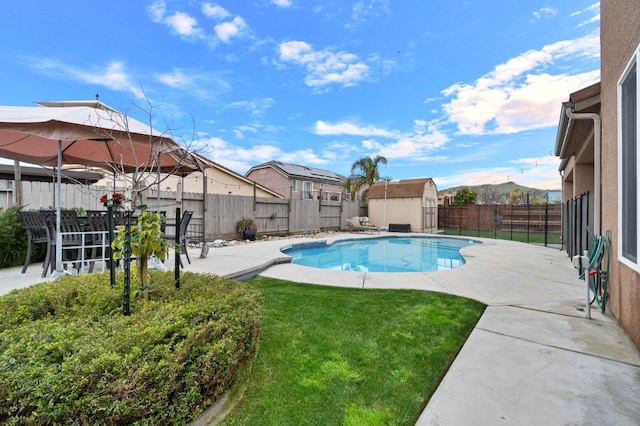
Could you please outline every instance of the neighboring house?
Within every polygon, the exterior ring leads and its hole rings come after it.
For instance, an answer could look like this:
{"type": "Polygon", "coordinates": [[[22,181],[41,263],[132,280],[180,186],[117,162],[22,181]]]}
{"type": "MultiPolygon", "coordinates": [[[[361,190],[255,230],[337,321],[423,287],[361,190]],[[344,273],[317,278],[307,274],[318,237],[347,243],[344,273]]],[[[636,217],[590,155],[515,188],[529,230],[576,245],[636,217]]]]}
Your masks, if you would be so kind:
{"type": "Polygon", "coordinates": [[[639,153],[638,146],[640,127],[640,72],[640,10],[637,0],[602,0],[601,5],[601,83],[570,95],[569,103],[563,103],[556,144],[556,154],[562,159],[561,170],[563,177],[563,201],[588,191],[592,194],[588,225],[576,222],[574,232],[583,232],[587,225],[596,235],[609,235],[611,242],[609,281],[610,300],[607,306],[634,342],[640,349],[640,260],[638,253],[640,238],[638,227],[640,204],[640,188],[638,176],[639,153]]]}
{"type": "MultiPolygon", "coordinates": [[[[176,191],[180,182],[182,184],[183,192],[190,193],[194,193],[221,194],[230,195],[253,196],[255,191],[256,197],[275,198],[284,198],[279,194],[255,182],[250,179],[198,154],[193,154],[196,160],[204,171],[207,178],[205,184],[202,172],[195,172],[184,177],[161,175],[162,182],[160,186],[162,191],[176,191]]],[[[113,177],[106,177],[101,183],[106,186],[113,185],[113,177]]],[[[147,173],[148,180],[152,183],[156,181],[156,175],[153,173],[147,173]]],[[[124,180],[115,186],[125,185],[124,180]]],[[[154,192],[156,187],[152,184],[151,188],[154,192]]],[[[153,193],[149,196],[153,197],[153,193]]]]}
{"type": "MultiPolygon", "coordinates": [[[[217,163],[204,157],[196,155],[196,158],[204,169],[207,177],[206,192],[210,194],[223,194],[249,196],[254,196],[254,190],[257,197],[276,198],[284,198],[282,195],[256,182],[217,163]]],[[[202,192],[202,173],[194,173],[184,178],[183,191],[188,192],[202,192]]]]}
{"type": "Polygon", "coordinates": [[[431,178],[422,178],[405,180],[378,182],[371,186],[368,193],[369,213],[369,221],[379,227],[389,227],[389,224],[409,224],[412,232],[436,232],[438,220],[437,215],[438,194],[436,185],[431,178]]]}
{"type": "Polygon", "coordinates": [[[272,190],[286,198],[295,199],[320,199],[338,201],[342,200],[345,194],[344,185],[346,178],[336,173],[326,170],[277,161],[271,161],[252,167],[244,176],[272,190]]]}
{"type": "Polygon", "coordinates": [[[452,205],[454,196],[453,194],[440,193],[442,194],[438,194],[438,205],[452,205]]]}

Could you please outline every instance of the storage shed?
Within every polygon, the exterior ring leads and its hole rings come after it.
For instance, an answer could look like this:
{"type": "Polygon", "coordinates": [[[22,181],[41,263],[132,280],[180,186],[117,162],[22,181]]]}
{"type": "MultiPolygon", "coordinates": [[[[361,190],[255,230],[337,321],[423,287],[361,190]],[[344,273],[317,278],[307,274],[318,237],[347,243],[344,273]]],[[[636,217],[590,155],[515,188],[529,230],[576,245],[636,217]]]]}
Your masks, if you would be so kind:
{"type": "Polygon", "coordinates": [[[379,227],[385,227],[392,231],[402,231],[435,233],[437,231],[438,215],[437,202],[438,202],[437,187],[431,178],[422,178],[394,181],[378,182],[370,187],[368,197],[369,221],[379,227]]]}

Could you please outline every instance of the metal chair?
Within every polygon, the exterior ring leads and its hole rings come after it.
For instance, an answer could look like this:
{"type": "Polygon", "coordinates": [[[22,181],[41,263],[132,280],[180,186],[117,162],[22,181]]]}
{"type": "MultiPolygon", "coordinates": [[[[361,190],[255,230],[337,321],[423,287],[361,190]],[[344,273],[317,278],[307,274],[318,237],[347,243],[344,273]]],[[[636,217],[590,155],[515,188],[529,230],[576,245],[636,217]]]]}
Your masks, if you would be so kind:
{"type": "MultiPolygon", "coordinates": [[[[193,215],[194,211],[185,211],[180,221],[179,226],[179,235],[180,235],[178,243],[180,247],[179,254],[179,263],[181,267],[184,267],[180,255],[183,254],[185,255],[189,264],[191,264],[187,249],[189,241],[187,234],[188,225],[193,215]]],[[[169,241],[173,241],[176,242],[176,235],[167,235],[165,234],[164,238],[169,241]]]]}
{"type": "MultiPolygon", "coordinates": [[[[82,243],[82,234],[84,230],[81,225],[76,210],[64,210],[60,212],[61,216],[60,229],[62,236],[62,261],[65,263],[70,262],[76,264],[80,257],[79,248],[82,243]],[[65,253],[74,250],[75,256],[65,258],[65,253]]],[[[56,236],[56,211],[49,211],[40,211],[45,219],[47,233],[51,250],[48,262],[52,273],[56,267],[56,247],[57,243],[56,236]]],[[[85,236],[84,245],[92,245],[91,236],[85,236]]],[[[46,276],[46,267],[43,273],[43,277],[46,276]]],[[[74,265],[78,270],[80,265],[74,265]]]]}
{"type": "Polygon", "coordinates": [[[46,274],[46,267],[48,266],[51,249],[47,232],[46,225],[44,218],[39,211],[19,211],[18,215],[22,225],[26,232],[28,243],[26,258],[22,269],[22,273],[25,273],[30,263],[34,244],[47,243],[47,247],[43,269],[44,267],[43,278],[46,274]]]}

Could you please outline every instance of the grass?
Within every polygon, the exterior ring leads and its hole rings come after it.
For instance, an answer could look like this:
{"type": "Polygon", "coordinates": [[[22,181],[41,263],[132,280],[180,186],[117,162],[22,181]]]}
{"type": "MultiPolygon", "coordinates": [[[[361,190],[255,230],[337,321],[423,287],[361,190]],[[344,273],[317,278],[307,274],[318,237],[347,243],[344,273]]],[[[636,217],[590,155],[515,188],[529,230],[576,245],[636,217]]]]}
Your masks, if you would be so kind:
{"type": "MultiPolygon", "coordinates": [[[[518,241],[519,242],[527,242],[527,233],[525,232],[498,231],[468,230],[443,230],[442,234],[447,235],[452,235],[476,237],[495,239],[518,241]]],[[[528,242],[534,244],[544,244],[544,234],[530,232],[528,242]]],[[[561,244],[561,236],[556,234],[547,234],[547,244],[561,244]]]]}
{"type": "Polygon", "coordinates": [[[409,425],[415,422],[484,310],[485,306],[473,300],[437,293],[402,290],[369,290],[314,286],[258,277],[248,282],[264,295],[264,308],[258,352],[244,397],[222,424],[227,425],[409,425]]]}

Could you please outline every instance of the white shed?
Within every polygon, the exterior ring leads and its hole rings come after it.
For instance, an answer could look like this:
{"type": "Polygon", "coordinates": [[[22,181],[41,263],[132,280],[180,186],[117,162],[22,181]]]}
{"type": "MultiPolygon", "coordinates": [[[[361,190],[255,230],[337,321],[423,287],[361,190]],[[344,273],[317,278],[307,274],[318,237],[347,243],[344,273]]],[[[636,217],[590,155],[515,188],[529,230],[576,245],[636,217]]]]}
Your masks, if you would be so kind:
{"type": "Polygon", "coordinates": [[[435,233],[437,231],[438,215],[437,205],[438,201],[437,186],[431,178],[421,178],[395,181],[378,182],[370,187],[368,197],[368,212],[370,222],[380,227],[387,227],[391,231],[403,231],[435,233]]]}

